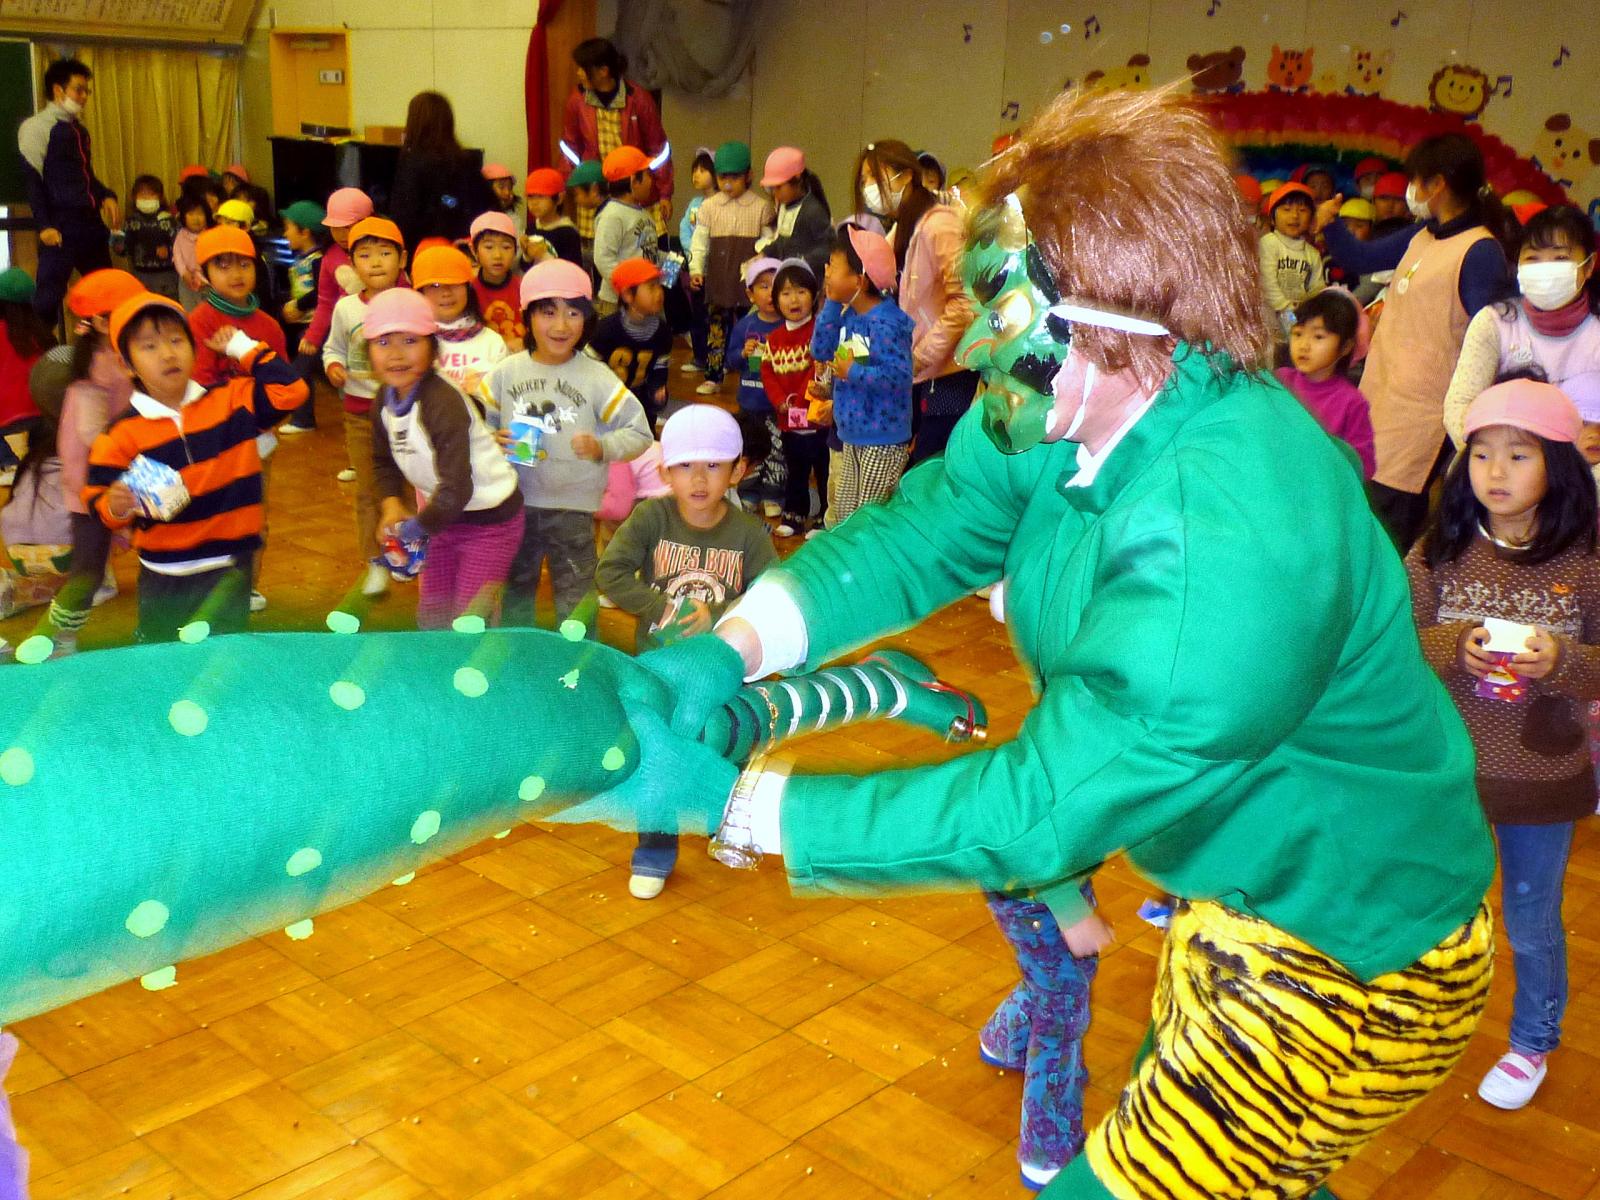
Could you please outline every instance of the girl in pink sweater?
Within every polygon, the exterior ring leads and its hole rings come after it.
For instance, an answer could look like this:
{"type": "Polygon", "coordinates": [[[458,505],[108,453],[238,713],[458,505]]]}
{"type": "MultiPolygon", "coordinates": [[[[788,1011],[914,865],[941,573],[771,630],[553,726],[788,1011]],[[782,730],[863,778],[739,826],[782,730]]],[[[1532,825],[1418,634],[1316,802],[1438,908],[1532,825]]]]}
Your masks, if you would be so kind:
{"type": "Polygon", "coordinates": [[[1346,289],[1331,286],[1297,306],[1290,334],[1290,355],[1293,365],[1277,369],[1277,376],[1328,433],[1352,446],[1361,461],[1363,479],[1370,480],[1375,468],[1374,436],[1367,400],[1347,375],[1349,368],[1364,357],[1370,341],[1370,323],[1363,307],[1346,289]]]}

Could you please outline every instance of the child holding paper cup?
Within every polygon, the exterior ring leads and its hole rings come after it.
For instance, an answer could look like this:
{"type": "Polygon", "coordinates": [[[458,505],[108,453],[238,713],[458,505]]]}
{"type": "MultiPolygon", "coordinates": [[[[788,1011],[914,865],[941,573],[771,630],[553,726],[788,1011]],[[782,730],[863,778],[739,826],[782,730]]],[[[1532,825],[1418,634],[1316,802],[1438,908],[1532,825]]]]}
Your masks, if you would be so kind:
{"type": "Polygon", "coordinates": [[[1518,378],[1485,389],[1466,411],[1466,451],[1451,468],[1432,527],[1406,560],[1422,647],[1466,722],[1477,751],[1477,790],[1501,851],[1503,922],[1513,953],[1515,985],[1508,1049],[1480,1083],[1479,1097],[1502,1109],[1518,1109],[1530,1101],[1548,1072],[1547,1058],[1559,1043],[1567,993],[1566,947],[1561,912],[1563,881],[1576,821],[1595,811],[1596,787],[1582,722],[1586,702],[1600,698],[1600,557],[1597,553],[1597,500],[1593,477],[1577,445],[1582,421],[1571,400],[1551,384],[1518,378]]]}

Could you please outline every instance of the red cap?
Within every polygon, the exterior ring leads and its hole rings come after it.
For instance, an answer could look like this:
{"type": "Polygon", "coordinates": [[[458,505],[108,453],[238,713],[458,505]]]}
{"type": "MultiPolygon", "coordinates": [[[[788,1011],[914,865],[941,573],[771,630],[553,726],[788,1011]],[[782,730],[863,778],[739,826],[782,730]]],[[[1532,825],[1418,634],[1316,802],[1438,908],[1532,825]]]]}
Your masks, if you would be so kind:
{"type": "Polygon", "coordinates": [[[1355,179],[1359,181],[1363,177],[1370,174],[1383,174],[1389,172],[1389,166],[1386,160],[1372,156],[1368,156],[1356,164],[1353,173],[1355,179]]]}
{"type": "Polygon", "coordinates": [[[119,347],[121,335],[129,323],[140,314],[152,308],[163,308],[175,313],[187,324],[187,315],[181,305],[175,300],[149,292],[143,292],[124,301],[110,314],[109,333],[112,346],[119,347]]]}
{"type": "Polygon", "coordinates": [[[180,170],[178,177],[180,184],[192,178],[202,178],[209,177],[209,173],[206,168],[197,164],[190,164],[180,170]]]}
{"type": "Polygon", "coordinates": [[[1374,198],[1386,197],[1395,198],[1404,198],[1410,179],[1402,172],[1395,172],[1387,172],[1380,176],[1375,185],[1374,198]]]}
{"type": "Polygon", "coordinates": [[[250,183],[250,176],[246,167],[242,164],[237,162],[231,164],[226,167],[224,173],[233,175],[243,182],[250,183]]]}
{"type": "Polygon", "coordinates": [[[1262,195],[1262,190],[1258,180],[1247,174],[1239,174],[1234,177],[1237,186],[1246,203],[1251,206],[1259,205],[1262,195]]]}
{"type": "Polygon", "coordinates": [[[553,197],[561,195],[566,185],[560,173],[553,168],[544,167],[535,170],[528,175],[525,186],[525,194],[553,197]]]}
{"type": "Polygon", "coordinates": [[[1272,192],[1266,208],[1269,213],[1290,196],[1298,195],[1304,197],[1308,204],[1315,205],[1315,198],[1308,186],[1298,182],[1286,182],[1272,192]]]}
{"type": "Polygon", "coordinates": [[[636,174],[650,169],[650,160],[641,150],[633,146],[625,145],[613,150],[604,157],[602,164],[602,172],[606,180],[614,182],[630,178],[636,174]]]}
{"type": "Polygon", "coordinates": [[[350,229],[349,242],[352,247],[363,238],[376,238],[392,242],[403,250],[404,246],[403,234],[395,223],[385,218],[370,216],[355,223],[350,229]]]}
{"type": "Polygon", "coordinates": [[[1468,408],[1463,425],[1464,436],[1470,437],[1476,430],[1498,425],[1514,427],[1555,442],[1575,443],[1581,431],[1582,421],[1571,399],[1555,385],[1524,379],[1517,379],[1494,385],[1481,392],[1468,408]]]}
{"type": "Polygon", "coordinates": [[[653,279],[661,279],[661,272],[655,264],[641,257],[635,257],[620,262],[611,272],[610,281],[613,288],[619,295],[626,289],[634,287],[653,279]]]}
{"type": "Polygon", "coordinates": [[[1512,210],[1519,223],[1524,226],[1535,216],[1549,206],[1542,201],[1531,201],[1512,206],[1512,210]]]}
{"type": "Polygon", "coordinates": [[[253,259],[257,256],[255,246],[247,231],[231,226],[216,226],[203,231],[196,240],[195,252],[197,265],[203,265],[211,259],[224,254],[235,254],[253,259]]]}
{"type": "Polygon", "coordinates": [[[85,319],[97,316],[107,316],[126,300],[141,294],[146,290],[143,284],[129,272],[113,268],[107,268],[94,271],[81,277],[68,292],[66,299],[67,308],[75,315],[85,319]]]}

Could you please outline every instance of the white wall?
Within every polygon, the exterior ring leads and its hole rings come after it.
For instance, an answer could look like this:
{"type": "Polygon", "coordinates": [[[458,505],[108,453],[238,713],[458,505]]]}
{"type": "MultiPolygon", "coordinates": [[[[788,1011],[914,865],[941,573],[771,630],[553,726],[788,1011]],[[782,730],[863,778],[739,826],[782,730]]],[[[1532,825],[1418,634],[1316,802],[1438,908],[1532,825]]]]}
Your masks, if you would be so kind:
{"type": "Polygon", "coordinates": [[[407,106],[414,93],[431,88],[443,92],[453,103],[460,142],[484,149],[486,161],[503,162],[519,180],[526,172],[524,68],[535,0],[270,0],[262,6],[246,50],[242,89],[244,97],[243,150],[246,166],[270,176],[271,111],[267,48],[270,28],[348,28],[352,121],[358,137],[366,124],[403,125],[407,106]]]}

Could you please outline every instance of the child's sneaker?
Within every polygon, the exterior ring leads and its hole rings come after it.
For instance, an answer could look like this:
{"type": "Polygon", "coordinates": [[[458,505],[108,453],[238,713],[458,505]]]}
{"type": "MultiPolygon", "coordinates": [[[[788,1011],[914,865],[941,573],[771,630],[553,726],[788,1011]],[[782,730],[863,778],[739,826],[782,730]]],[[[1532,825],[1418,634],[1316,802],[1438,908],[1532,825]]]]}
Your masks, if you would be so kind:
{"type": "Polygon", "coordinates": [[[1524,1054],[1512,1049],[1503,1055],[1484,1077],[1478,1088],[1480,1098],[1498,1108],[1509,1111],[1523,1108],[1534,1096],[1547,1074],[1547,1054],[1524,1054]]]}
{"type": "Polygon", "coordinates": [[[250,594],[249,603],[249,610],[253,613],[258,613],[265,610],[268,605],[267,598],[259,590],[252,590],[250,594]]]}
{"type": "Polygon", "coordinates": [[[353,467],[346,467],[338,472],[336,478],[338,482],[345,483],[354,482],[356,478],[356,473],[353,467]]]}
{"type": "Polygon", "coordinates": [[[786,518],[775,527],[774,532],[776,537],[789,538],[799,535],[800,529],[797,524],[786,518]]]}
{"type": "Polygon", "coordinates": [[[278,426],[276,433],[291,436],[315,431],[315,426],[305,426],[291,421],[278,426]]]}
{"type": "Polygon", "coordinates": [[[663,891],[666,880],[662,877],[650,875],[631,874],[629,884],[630,894],[635,898],[642,900],[654,899],[663,891]]]}
{"type": "Polygon", "coordinates": [[[695,390],[698,395],[714,395],[721,391],[721,383],[706,379],[697,386],[695,390]]]}
{"type": "Polygon", "coordinates": [[[389,572],[386,567],[373,563],[368,565],[364,581],[362,585],[362,594],[369,597],[378,597],[386,594],[389,588],[389,572]]]}
{"type": "Polygon", "coordinates": [[[805,533],[805,540],[809,541],[816,537],[823,532],[823,527],[820,526],[813,528],[805,533]]]}
{"type": "Polygon", "coordinates": [[[91,607],[97,607],[119,595],[119,587],[116,579],[109,566],[105,570],[101,583],[93,595],[91,602],[91,607]]]}
{"type": "Polygon", "coordinates": [[[1021,1179],[1024,1186],[1033,1191],[1037,1192],[1042,1190],[1049,1185],[1060,1171],[1060,1167],[1040,1167],[1025,1163],[1019,1163],[1021,1179]]]}

